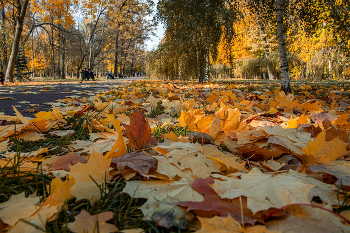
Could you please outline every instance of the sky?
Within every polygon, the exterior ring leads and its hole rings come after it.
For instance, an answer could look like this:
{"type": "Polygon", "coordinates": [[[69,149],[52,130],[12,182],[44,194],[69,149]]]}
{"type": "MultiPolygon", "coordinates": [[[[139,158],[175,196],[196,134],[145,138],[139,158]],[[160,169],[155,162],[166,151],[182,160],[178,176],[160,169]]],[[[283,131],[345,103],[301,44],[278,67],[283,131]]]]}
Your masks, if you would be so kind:
{"type": "MultiPolygon", "coordinates": [[[[146,49],[149,51],[153,49],[155,49],[162,39],[164,35],[165,30],[164,29],[163,24],[159,24],[155,30],[155,32],[154,30],[155,36],[150,36],[150,39],[145,42],[146,46],[146,49]]],[[[156,12],[156,7],[158,0],[154,0],[155,5],[154,6],[154,15],[156,12]]],[[[152,20],[152,18],[149,19],[152,20]]]]}

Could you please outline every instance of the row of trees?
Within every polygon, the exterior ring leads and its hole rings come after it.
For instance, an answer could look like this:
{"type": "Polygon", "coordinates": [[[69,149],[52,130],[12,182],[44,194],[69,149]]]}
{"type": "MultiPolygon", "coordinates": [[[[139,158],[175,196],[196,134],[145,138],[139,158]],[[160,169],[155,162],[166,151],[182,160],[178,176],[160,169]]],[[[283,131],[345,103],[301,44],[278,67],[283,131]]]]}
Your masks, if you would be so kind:
{"type": "Polygon", "coordinates": [[[202,81],[206,78],[221,76],[248,78],[257,77],[282,80],[282,89],[286,92],[290,92],[289,83],[290,77],[302,79],[311,78],[327,78],[331,79],[349,77],[350,73],[350,11],[350,2],[343,0],[203,0],[186,1],[182,0],[161,0],[158,4],[158,18],[165,26],[165,36],[158,48],[149,54],[147,64],[147,74],[168,79],[195,79],[202,81]]]}
{"type": "Polygon", "coordinates": [[[80,72],[84,67],[97,73],[104,73],[108,70],[116,75],[120,73],[124,75],[142,70],[145,65],[144,60],[146,54],[144,44],[155,25],[146,18],[151,14],[152,2],[145,0],[42,0],[1,0],[0,5],[0,70],[6,70],[6,79],[12,83],[15,77],[21,78],[25,74],[32,73],[33,75],[65,79],[67,75],[72,76],[76,75],[79,77],[80,72]],[[27,57],[27,66],[18,66],[18,57],[27,57]]]}

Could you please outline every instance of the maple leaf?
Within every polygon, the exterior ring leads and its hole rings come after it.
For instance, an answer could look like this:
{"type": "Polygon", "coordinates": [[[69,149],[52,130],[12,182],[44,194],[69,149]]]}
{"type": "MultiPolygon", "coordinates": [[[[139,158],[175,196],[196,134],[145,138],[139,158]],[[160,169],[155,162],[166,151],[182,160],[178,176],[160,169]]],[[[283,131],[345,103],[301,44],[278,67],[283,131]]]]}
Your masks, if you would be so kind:
{"type": "Polygon", "coordinates": [[[158,160],[154,158],[150,157],[146,155],[142,152],[131,152],[133,153],[128,153],[122,156],[123,157],[118,157],[114,160],[116,160],[117,167],[120,172],[124,175],[124,171],[125,167],[128,167],[142,174],[146,174],[149,173],[150,169],[156,169],[158,160]]]}
{"type": "Polygon", "coordinates": [[[156,222],[158,226],[165,227],[168,229],[173,226],[178,227],[182,229],[186,229],[188,225],[193,221],[194,215],[185,211],[184,209],[176,205],[178,201],[176,198],[168,197],[160,201],[153,198],[148,199],[146,203],[140,208],[144,215],[146,220],[152,220],[156,222]]]}
{"type": "Polygon", "coordinates": [[[211,186],[220,197],[223,198],[233,199],[242,196],[248,197],[247,207],[255,213],[262,210],[266,210],[270,208],[280,208],[285,205],[295,203],[309,203],[314,195],[317,196],[321,194],[322,198],[328,199],[327,192],[331,190],[331,186],[325,184],[310,177],[299,176],[297,172],[291,171],[288,173],[276,175],[266,174],[255,168],[253,168],[250,172],[241,176],[241,179],[232,178],[221,176],[220,177],[223,181],[219,180],[215,180],[215,183],[211,186]],[[318,190],[315,185],[321,186],[318,190]]]}
{"type": "Polygon", "coordinates": [[[329,221],[324,221],[317,219],[312,219],[306,216],[302,218],[294,215],[288,215],[287,217],[282,220],[284,221],[277,220],[269,221],[266,223],[266,227],[268,230],[272,230],[282,232],[301,232],[300,229],[302,229],[302,232],[319,232],[336,233],[341,232],[341,228],[339,228],[335,226],[329,221]]]}
{"type": "Polygon", "coordinates": [[[194,175],[202,178],[206,178],[213,172],[219,172],[221,165],[217,162],[207,158],[199,152],[194,144],[178,142],[171,145],[173,150],[165,155],[169,161],[179,168],[180,170],[191,169],[194,175]],[[187,148],[187,152],[186,149],[184,149],[187,148]]]}
{"type": "Polygon", "coordinates": [[[72,166],[78,163],[78,162],[83,163],[87,163],[88,161],[88,159],[86,157],[78,155],[77,153],[73,152],[69,152],[69,153],[63,156],[58,156],[53,158],[48,161],[49,169],[52,170],[58,170],[60,169],[65,170],[69,172],[70,171],[70,167],[68,166],[72,166]]]}
{"type": "Polygon", "coordinates": [[[164,134],[161,135],[164,137],[164,140],[168,139],[174,142],[178,142],[179,140],[177,136],[174,132],[171,131],[171,132],[164,134]]]}
{"type": "Polygon", "coordinates": [[[239,158],[233,154],[229,153],[225,153],[219,150],[216,146],[212,145],[206,145],[202,146],[197,146],[198,150],[202,151],[203,155],[209,158],[218,162],[229,169],[241,171],[239,170],[246,170],[245,167],[245,162],[239,162],[237,161],[239,158]]]}
{"type": "Polygon", "coordinates": [[[168,159],[164,156],[154,156],[152,157],[158,160],[157,173],[164,175],[170,178],[171,179],[173,179],[178,176],[179,177],[180,177],[186,181],[193,181],[193,177],[192,179],[193,173],[192,174],[191,170],[186,170],[182,171],[177,167],[174,164],[170,163],[168,159]]]}
{"type": "Polygon", "coordinates": [[[177,125],[184,127],[188,127],[191,131],[197,130],[195,123],[198,120],[196,119],[204,115],[204,111],[201,109],[191,109],[186,112],[182,111],[180,117],[178,118],[179,124],[177,125]]]}
{"type": "Polygon", "coordinates": [[[221,123],[221,130],[224,131],[233,131],[238,129],[240,124],[240,120],[241,114],[238,108],[233,109],[228,107],[222,107],[219,111],[215,113],[216,117],[220,119],[221,123]]]}
{"type": "Polygon", "coordinates": [[[333,164],[325,164],[319,163],[318,166],[310,165],[308,168],[311,170],[309,171],[320,173],[326,173],[334,176],[338,178],[338,181],[335,183],[338,185],[341,183],[343,185],[350,187],[350,170],[349,166],[333,164]]]}
{"type": "Polygon", "coordinates": [[[321,107],[319,106],[320,102],[318,101],[312,101],[312,100],[305,103],[297,105],[296,108],[302,111],[316,112],[321,111],[322,111],[321,107]]]}
{"type": "Polygon", "coordinates": [[[158,200],[162,200],[169,196],[170,197],[174,197],[181,201],[202,201],[204,200],[203,196],[193,189],[191,187],[192,182],[180,180],[181,181],[130,181],[126,182],[126,186],[123,190],[123,192],[134,198],[145,198],[149,199],[149,198],[153,197],[158,200]]]}
{"type": "Polygon", "coordinates": [[[125,131],[125,135],[129,140],[129,145],[131,148],[141,150],[148,147],[152,145],[156,145],[157,143],[156,139],[155,138],[151,136],[151,129],[148,122],[145,118],[143,114],[140,110],[136,110],[131,114],[130,121],[130,125],[127,125],[123,124],[124,127],[126,132],[125,131]]]}
{"type": "Polygon", "coordinates": [[[245,206],[247,205],[246,198],[243,198],[242,201],[243,209],[241,209],[241,203],[239,198],[232,200],[225,199],[221,199],[216,193],[208,184],[214,184],[214,179],[205,179],[197,178],[194,182],[191,187],[195,189],[198,192],[204,195],[205,200],[202,202],[193,202],[189,201],[185,202],[178,202],[177,205],[188,207],[187,211],[193,210],[196,214],[196,216],[203,217],[209,217],[213,215],[218,215],[224,217],[230,215],[238,221],[242,221],[242,216],[246,224],[247,223],[253,224],[257,221],[251,218],[254,214],[245,206]],[[240,215],[243,214],[243,216],[240,215]]]}
{"type": "Polygon", "coordinates": [[[243,227],[233,218],[230,215],[226,217],[225,218],[216,216],[212,218],[204,218],[198,217],[199,220],[201,224],[201,228],[197,231],[195,232],[200,233],[208,233],[217,232],[219,228],[220,233],[280,233],[280,231],[268,231],[265,226],[258,225],[256,226],[243,229],[243,227]]]}
{"type": "Polygon", "coordinates": [[[5,202],[0,204],[0,219],[5,223],[11,226],[14,226],[21,219],[28,217],[35,213],[38,210],[37,205],[40,201],[40,197],[33,196],[25,197],[25,193],[23,192],[17,195],[12,195],[9,200],[5,202]]]}
{"type": "Polygon", "coordinates": [[[70,191],[71,194],[77,198],[77,200],[86,199],[91,200],[89,201],[94,202],[101,197],[100,186],[103,188],[104,184],[110,180],[111,178],[109,174],[109,170],[111,162],[111,159],[105,159],[102,154],[97,153],[94,150],[86,164],[79,163],[75,165],[70,167],[70,175],[74,178],[75,182],[70,191]]]}
{"type": "Polygon", "coordinates": [[[302,151],[302,155],[301,159],[302,159],[304,165],[308,164],[317,165],[317,163],[330,164],[330,163],[346,153],[347,142],[346,144],[338,138],[336,138],[330,141],[326,142],[326,131],[323,131],[319,134],[318,134],[314,141],[309,141],[307,145],[302,151]]]}
{"type": "Polygon", "coordinates": [[[46,222],[50,220],[51,220],[52,216],[53,216],[58,213],[58,207],[56,206],[48,206],[48,205],[42,207],[36,211],[33,215],[29,216],[26,218],[20,219],[23,221],[20,221],[12,228],[7,232],[17,232],[36,233],[41,232],[46,230],[46,222]]]}
{"type": "Polygon", "coordinates": [[[110,212],[105,212],[94,215],[90,215],[87,211],[83,210],[75,217],[75,221],[72,223],[68,223],[68,227],[71,231],[79,233],[90,233],[97,232],[104,233],[117,232],[119,231],[117,227],[111,224],[105,222],[112,218],[114,213],[109,211],[110,212]]]}
{"type": "Polygon", "coordinates": [[[66,200],[71,199],[69,198],[73,197],[71,193],[69,192],[71,188],[74,184],[76,180],[72,179],[69,175],[66,175],[66,180],[64,183],[61,179],[59,174],[55,179],[52,180],[50,185],[51,186],[47,185],[47,189],[51,191],[49,196],[42,205],[42,206],[47,205],[51,205],[60,206],[64,204],[66,200]]]}
{"type": "Polygon", "coordinates": [[[347,114],[343,114],[337,117],[339,118],[335,119],[337,120],[333,122],[336,127],[341,130],[349,129],[350,127],[350,122],[348,121],[349,117],[350,116],[346,113],[347,114]]]}

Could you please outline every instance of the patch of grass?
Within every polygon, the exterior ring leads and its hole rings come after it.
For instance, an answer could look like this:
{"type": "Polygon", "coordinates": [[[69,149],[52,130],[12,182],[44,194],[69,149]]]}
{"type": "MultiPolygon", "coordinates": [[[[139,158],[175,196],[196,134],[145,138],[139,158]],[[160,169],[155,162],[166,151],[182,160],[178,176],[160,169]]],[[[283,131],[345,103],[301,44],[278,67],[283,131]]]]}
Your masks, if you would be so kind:
{"type": "Polygon", "coordinates": [[[180,126],[168,125],[169,126],[160,127],[162,126],[157,126],[157,127],[152,129],[152,133],[151,135],[155,137],[157,140],[157,141],[161,143],[164,142],[164,137],[161,135],[167,133],[174,132],[178,137],[181,136],[186,136],[186,134],[192,132],[186,128],[180,126]]]}
{"type": "Polygon", "coordinates": [[[161,104],[160,101],[155,108],[151,108],[151,112],[149,113],[149,117],[152,118],[154,118],[164,113],[164,108],[161,104]]]}
{"type": "Polygon", "coordinates": [[[350,195],[349,190],[345,187],[343,186],[342,179],[340,179],[340,182],[338,186],[337,193],[337,197],[339,205],[340,206],[333,211],[335,211],[338,213],[339,213],[346,210],[350,210],[350,195]],[[342,195],[345,198],[341,198],[342,195]]]}

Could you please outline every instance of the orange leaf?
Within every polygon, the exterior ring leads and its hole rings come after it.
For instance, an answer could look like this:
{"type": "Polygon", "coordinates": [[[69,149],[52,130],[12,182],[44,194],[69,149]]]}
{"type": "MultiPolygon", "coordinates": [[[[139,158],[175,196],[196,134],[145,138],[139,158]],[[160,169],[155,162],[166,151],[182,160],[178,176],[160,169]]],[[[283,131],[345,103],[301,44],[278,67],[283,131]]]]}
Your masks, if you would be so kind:
{"type": "Polygon", "coordinates": [[[150,126],[148,122],[145,118],[143,114],[140,110],[136,110],[131,114],[130,121],[130,125],[128,125],[122,124],[125,128],[125,135],[129,140],[129,145],[131,148],[140,150],[148,147],[151,145],[156,145],[157,143],[156,139],[155,138],[151,136],[151,130],[150,126]]]}
{"type": "Polygon", "coordinates": [[[302,159],[304,165],[308,164],[317,165],[317,163],[330,164],[330,163],[346,153],[347,142],[346,144],[338,138],[336,138],[326,143],[326,131],[322,131],[321,133],[317,135],[315,141],[309,141],[306,147],[302,150],[303,154],[302,159]]]}

